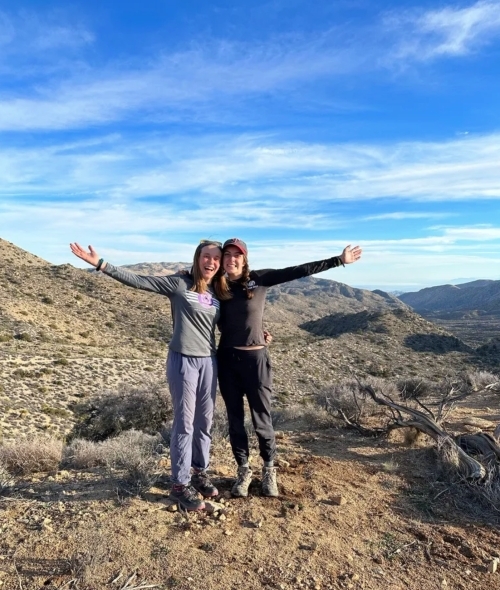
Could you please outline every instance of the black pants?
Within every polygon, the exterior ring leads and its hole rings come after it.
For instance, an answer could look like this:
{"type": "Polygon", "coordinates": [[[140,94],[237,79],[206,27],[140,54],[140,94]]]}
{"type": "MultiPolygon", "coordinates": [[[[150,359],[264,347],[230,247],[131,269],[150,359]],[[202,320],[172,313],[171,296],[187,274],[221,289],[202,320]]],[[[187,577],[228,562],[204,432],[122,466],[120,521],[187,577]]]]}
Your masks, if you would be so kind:
{"type": "Polygon", "coordinates": [[[244,423],[244,395],[247,398],[251,414],[252,421],[258,440],[261,458],[265,461],[272,461],[276,453],[275,436],[271,418],[271,399],[272,385],[271,366],[267,348],[251,350],[240,350],[233,348],[227,348],[218,350],[218,371],[220,391],[225,403],[228,417],[230,441],[234,455],[238,465],[247,464],[249,456],[249,445],[244,423]]]}

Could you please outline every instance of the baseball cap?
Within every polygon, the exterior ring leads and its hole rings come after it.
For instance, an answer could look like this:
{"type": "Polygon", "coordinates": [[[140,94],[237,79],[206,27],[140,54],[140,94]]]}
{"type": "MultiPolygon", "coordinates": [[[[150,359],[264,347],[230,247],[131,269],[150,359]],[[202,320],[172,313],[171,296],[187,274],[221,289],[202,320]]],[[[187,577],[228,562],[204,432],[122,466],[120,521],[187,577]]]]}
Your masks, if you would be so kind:
{"type": "Polygon", "coordinates": [[[245,256],[247,256],[248,250],[246,243],[241,240],[237,238],[232,238],[225,241],[223,246],[223,250],[227,248],[229,246],[234,246],[238,248],[245,256]]]}

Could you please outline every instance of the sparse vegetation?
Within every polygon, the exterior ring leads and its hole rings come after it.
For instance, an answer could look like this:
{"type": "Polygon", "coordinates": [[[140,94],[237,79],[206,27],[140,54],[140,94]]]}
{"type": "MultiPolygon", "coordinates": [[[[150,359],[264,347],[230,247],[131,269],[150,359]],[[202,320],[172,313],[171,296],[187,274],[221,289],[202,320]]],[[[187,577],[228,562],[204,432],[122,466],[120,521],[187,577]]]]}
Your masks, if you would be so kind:
{"type": "Polygon", "coordinates": [[[82,405],[76,406],[75,412],[79,418],[71,437],[80,437],[98,441],[114,436],[124,431],[133,429],[149,433],[155,433],[159,431],[163,423],[171,417],[172,412],[171,399],[164,381],[150,379],[145,381],[142,385],[132,386],[123,384],[118,391],[106,391],[82,405]]]}
{"type": "Polygon", "coordinates": [[[3,464],[10,472],[24,475],[33,473],[57,470],[62,458],[63,443],[59,440],[51,438],[45,438],[40,437],[29,440],[13,442],[0,447],[0,464],[3,464]]]}

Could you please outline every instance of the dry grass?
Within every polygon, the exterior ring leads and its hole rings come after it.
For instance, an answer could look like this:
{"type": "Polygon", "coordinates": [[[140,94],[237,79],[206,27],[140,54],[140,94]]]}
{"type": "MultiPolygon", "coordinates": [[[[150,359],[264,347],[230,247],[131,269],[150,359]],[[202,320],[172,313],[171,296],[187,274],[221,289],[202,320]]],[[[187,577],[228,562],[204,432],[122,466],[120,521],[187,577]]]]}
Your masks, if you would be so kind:
{"type": "MultiPolygon", "coordinates": [[[[316,404],[328,412],[334,414],[343,413],[349,420],[354,419],[358,420],[372,416],[383,414],[383,409],[368,396],[359,381],[352,379],[347,379],[321,389],[315,397],[316,404]]],[[[372,386],[374,389],[391,398],[399,397],[399,393],[396,385],[389,381],[384,379],[372,376],[369,376],[364,379],[364,384],[372,386]]]]}
{"type": "Polygon", "coordinates": [[[0,464],[3,464],[10,473],[27,474],[39,472],[56,471],[61,463],[63,451],[63,445],[62,441],[52,438],[37,438],[27,441],[21,441],[0,447],[0,464]]]}
{"type": "Polygon", "coordinates": [[[468,372],[464,374],[464,379],[473,390],[474,391],[478,391],[482,390],[487,387],[500,381],[499,377],[490,372],[486,371],[476,371],[474,372],[468,372]]]}
{"type": "MultiPolygon", "coordinates": [[[[488,472],[486,478],[481,481],[472,481],[463,476],[460,459],[456,448],[445,439],[437,444],[437,452],[440,460],[442,473],[453,489],[452,500],[457,508],[477,520],[483,519],[489,522],[500,522],[500,463],[492,461],[483,462],[488,472]]],[[[478,461],[481,457],[475,457],[478,461]]]]}
{"type": "Polygon", "coordinates": [[[135,494],[140,494],[153,485],[159,477],[158,466],[159,455],[158,450],[163,450],[162,440],[159,435],[154,436],[134,430],[130,430],[121,433],[117,436],[100,442],[96,442],[80,439],[74,439],[64,450],[64,463],[67,467],[79,469],[90,468],[100,466],[105,466],[111,471],[119,470],[125,472],[124,484],[135,494]]]}
{"type": "Polygon", "coordinates": [[[107,561],[109,557],[109,540],[100,529],[93,527],[90,529],[85,529],[79,532],[79,551],[70,557],[68,563],[68,567],[73,578],[73,583],[71,587],[82,589],[80,590],[96,588],[102,575],[102,567],[107,561]]]}

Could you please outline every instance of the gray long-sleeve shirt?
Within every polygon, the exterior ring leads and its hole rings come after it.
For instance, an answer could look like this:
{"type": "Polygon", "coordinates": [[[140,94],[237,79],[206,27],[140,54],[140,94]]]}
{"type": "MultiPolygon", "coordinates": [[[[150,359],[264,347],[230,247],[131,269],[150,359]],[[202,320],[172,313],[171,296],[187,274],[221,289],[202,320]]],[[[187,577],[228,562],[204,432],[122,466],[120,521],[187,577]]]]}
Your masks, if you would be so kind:
{"type": "Polygon", "coordinates": [[[171,302],[173,321],[173,336],[169,345],[170,349],[185,355],[203,357],[214,355],[216,351],[215,338],[215,327],[219,319],[220,311],[220,304],[211,291],[200,294],[189,290],[193,285],[192,275],[184,274],[156,277],[158,276],[139,275],[121,268],[118,268],[107,262],[103,272],[107,275],[126,285],[143,290],[155,292],[168,297],[171,302]]]}

